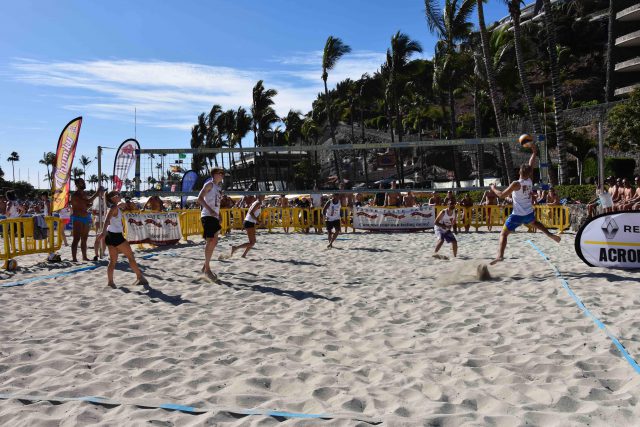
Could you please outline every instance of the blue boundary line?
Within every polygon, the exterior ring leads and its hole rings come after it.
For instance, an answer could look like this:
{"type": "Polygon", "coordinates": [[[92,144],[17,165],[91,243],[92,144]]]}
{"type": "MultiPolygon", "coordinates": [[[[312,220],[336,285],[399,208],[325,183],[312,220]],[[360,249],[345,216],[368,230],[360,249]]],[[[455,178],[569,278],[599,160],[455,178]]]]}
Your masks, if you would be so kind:
{"type": "Polygon", "coordinates": [[[203,408],[170,403],[150,404],[131,402],[121,402],[105,398],[93,396],[75,397],[63,397],[32,395],[22,395],[7,393],[0,393],[0,399],[16,399],[34,402],[40,401],[59,402],[81,402],[101,405],[114,406],[121,406],[125,405],[153,409],[157,408],[172,411],[176,411],[191,414],[201,414],[214,411],[226,412],[234,414],[250,416],[263,416],[304,419],[323,419],[327,420],[338,419],[358,421],[373,425],[378,425],[383,421],[356,414],[343,414],[339,415],[323,414],[301,413],[262,409],[203,408]]]}
{"type": "Polygon", "coordinates": [[[627,351],[625,348],[615,336],[609,332],[603,322],[601,321],[590,312],[578,296],[573,292],[568,283],[556,266],[551,262],[549,257],[543,252],[531,241],[527,240],[526,242],[541,255],[544,260],[552,267],[556,276],[561,282],[563,286],[586,316],[592,320],[607,336],[613,343],[634,370],[640,375],[640,366],[627,351]]]}
{"type": "MultiPolygon", "coordinates": [[[[0,285],[0,288],[22,286],[30,283],[37,282],[49,279],[53,279],[78,273],[86,271],[90,271],[104,266],[107,264],[99,264],[90,266],[83,267],[54,274],[43,276],[39,276],[25,279],[14,282],[5,283],[0,285]]],[[[148,259],[155,256],[159,256],[161,254],[167,254],[172,255],[176,252],[164,252],[160,253],[156,253],[146,254],[140,257],[142,259],[148,259]]]]}

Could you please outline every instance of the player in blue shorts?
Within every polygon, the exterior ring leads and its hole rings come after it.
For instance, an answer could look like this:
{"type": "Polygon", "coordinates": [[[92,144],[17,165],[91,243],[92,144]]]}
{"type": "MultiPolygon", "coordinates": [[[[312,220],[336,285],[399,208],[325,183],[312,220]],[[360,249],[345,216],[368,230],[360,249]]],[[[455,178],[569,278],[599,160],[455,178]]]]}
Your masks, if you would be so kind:
{"type": "Polygon", "coordinates": [[[504,226],[500,235],[498,255],[491,263],[492,265],[503,260],[509,234],[515,231],[518,226],[523,225],[532,225],[536,228],[555,241],[559,243],[561,239],[560,236],[552,234],[543,224],[536,220],[531,196],[533,188],[532,182],[533,168],[537,155],[537,147],[531,144],[532,154],[528,163],[521,165],[519,173],[519,180],[513,182],[503,191],[497,190],[495,184],[491,184],[491,190],[500,198],[505,198],[512,194],[513,202],[513,209],[512,213],[508,218],[504,226]]]}

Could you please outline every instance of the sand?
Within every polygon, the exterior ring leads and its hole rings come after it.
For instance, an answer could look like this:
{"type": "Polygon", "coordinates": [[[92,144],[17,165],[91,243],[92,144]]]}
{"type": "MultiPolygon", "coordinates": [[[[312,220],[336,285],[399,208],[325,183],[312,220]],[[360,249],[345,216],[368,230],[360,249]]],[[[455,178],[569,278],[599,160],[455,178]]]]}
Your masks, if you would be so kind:
{"type": "MultiPolygon", "coordinates": [[[[64,397],[100,396],[124,404],[110,407],[80,402],[32,402],[16,399],[0,400],[0,426],[148,425],[161,426],[240,425],[368,425],[367,420],[393,426],[436,425],[556,426],[581,425],[636,425],[640,416],[640,376],[605,335],[579,308],[546,262],[526,242],[529,238],[546,253],[590,311],[618,338],[634,359],[640,357],[640,273],[586,267],[574,253],[574,235],[567,233],[559,246],[539,233],[511,235],[505,261],[489,268],[490,278],[478,279],[478,266],[494,259],[498,233],[459,233],[459,258],[446,260],[432,258],[434,233],[398,234],[349,233],[340,237],[328,251],[325,236],[259,232],[256,248],[247,257],[218,260],[218,256],[246,239],[240,231],[221,239],[212,264],[220,279],[218,283],[204,282],[199,272],[204,251],[201,239],[162,250],[148,250],[135,253],[152,287],[146,290],[130,285],[136,278],[122,259],[115,277],[120,290],[107,289],[104,263],[92,270],[0,289],[0,393],[64,397]],[[313,414],[334,414],[338,418],[324,420],[233,414],[251,408],[313,414]],[[208,409],[197,415],[135,405],[157,406],[165,402],[208,409]]],[[[21,270],[14,274],[0,272],[0,285],[95,265],[63,263],[55,267],[41,262],[42,254],[20,258],[21,270]]],[[[450,246],[445,244],[440,253],[451,257],[450,246]]],[[[61,253],[69,260],[67,247],[61,253]]]]}

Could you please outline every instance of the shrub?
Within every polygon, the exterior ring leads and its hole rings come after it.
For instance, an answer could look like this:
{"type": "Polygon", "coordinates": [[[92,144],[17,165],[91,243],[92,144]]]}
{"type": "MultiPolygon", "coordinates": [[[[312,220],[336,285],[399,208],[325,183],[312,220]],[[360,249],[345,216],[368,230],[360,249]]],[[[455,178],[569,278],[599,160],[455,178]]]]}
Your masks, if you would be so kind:
{"type": "Polygon", "coordinates": [[[596,185],[559,185],[554,187],[558,193],[561,200],[567,198],[573,201],[579,201],[583,203],[587,203],[587,202],[595,197],[596,185]]]}

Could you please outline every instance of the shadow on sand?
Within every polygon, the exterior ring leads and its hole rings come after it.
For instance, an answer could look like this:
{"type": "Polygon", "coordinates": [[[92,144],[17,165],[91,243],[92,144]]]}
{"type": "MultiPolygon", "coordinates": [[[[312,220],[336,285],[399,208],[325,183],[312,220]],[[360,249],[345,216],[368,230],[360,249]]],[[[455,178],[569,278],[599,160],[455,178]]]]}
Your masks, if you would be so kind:
{"type": "MultiPolygon", "coordinates": [[[[138,291],[133,291],[135,294],[143,296],[148,296],[152,302],[156,302],[159,300],[163,302],[168,303],[174,306],[179,306],[179,305],[192,303],[190,300],[182,299],[181,295],[169,295],[165,294],[161,291],[153,288],[149,285],[144,285],[143,287],[146,292],[138,291]]],[[[122,287],[117,288],[124,293],[131,293],[132,291],[126,287],[122,286],[122,287]]]]}
{"type": "Polygon", "coordinates": [[[299,301],[302,301],[306,299],[322,299],[334,302],[342,300],[338,297],[334,297],[330,298],[325,296],[306,291],[293,290],[284,290],[277,288],[268,286],[254,285],[236,284],[218,279],[218,283],[236,290],[249,290],[262,293],[270,293],[279,296],[284,296],[293,298],[299,301]]]}

